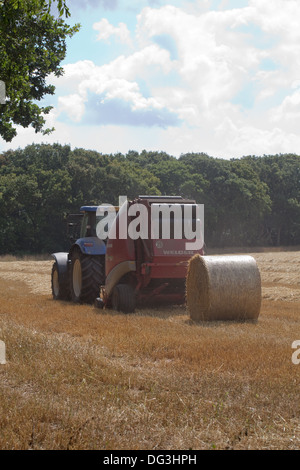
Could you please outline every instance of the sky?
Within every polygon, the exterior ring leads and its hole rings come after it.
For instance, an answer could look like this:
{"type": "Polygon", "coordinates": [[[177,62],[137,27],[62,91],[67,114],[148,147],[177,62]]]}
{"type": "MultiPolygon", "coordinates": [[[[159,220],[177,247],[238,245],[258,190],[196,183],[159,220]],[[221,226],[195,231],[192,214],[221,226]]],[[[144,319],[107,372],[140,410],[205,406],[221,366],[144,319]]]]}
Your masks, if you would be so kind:
{"type": "Polygon", "coordinates": [[[296,0],[151,0],[68,0],[72,16],[68,24],[81,23],[80,32],[67,41],[67,54],[63,63],[64,75],[58,78],[50,76],[48,81],[56,87],[55,95],[45,98],[40,105],[52,105],[53,109],[47,119],[47,125],[56,129],[49,137],[36,134],[33,129],[18,128],[18,136],[9,144],[0,139],[0,150],[22,148],[31,143],[59,143],[111,154],[120,152],[125,154],[130,150],[164,151],[176,157],[189,152],[203,152],[214,157],[227,158],[239,158],[245,155],[260,155],[286,153],[300,153],[300,27],[300,2],[296,0]]]}

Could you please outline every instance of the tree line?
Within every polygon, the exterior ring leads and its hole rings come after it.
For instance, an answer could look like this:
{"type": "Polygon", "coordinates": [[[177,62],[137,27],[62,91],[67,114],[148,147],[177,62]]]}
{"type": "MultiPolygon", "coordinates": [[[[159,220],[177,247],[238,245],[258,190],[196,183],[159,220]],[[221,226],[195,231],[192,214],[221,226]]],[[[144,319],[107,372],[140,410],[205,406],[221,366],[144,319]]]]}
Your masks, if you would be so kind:
{"type": "Polygon", "coordinates": [[[23,149],[6,151],[0,155],[0,254],[14,254],[47,253],[68,249],[70,241],[67,232],[67,215],[79,212],[80,207],[85,204],[99,205],[103,203],[118,204],[118,195],[125,195],[130,199],[140,195],[178,195],[194,199],[205,206],[205,243],[209,247],[300,245],[300,156],[294,154],[253,156],[227,160],[212,157],[203,153],[186,153],[177,158],[164,152],[145,151],[139,152],[131,150],[126,154],[104,154],[94,151],[77,148],[73,150],[68,146],[42,144],[28,146],[23,149]]]}

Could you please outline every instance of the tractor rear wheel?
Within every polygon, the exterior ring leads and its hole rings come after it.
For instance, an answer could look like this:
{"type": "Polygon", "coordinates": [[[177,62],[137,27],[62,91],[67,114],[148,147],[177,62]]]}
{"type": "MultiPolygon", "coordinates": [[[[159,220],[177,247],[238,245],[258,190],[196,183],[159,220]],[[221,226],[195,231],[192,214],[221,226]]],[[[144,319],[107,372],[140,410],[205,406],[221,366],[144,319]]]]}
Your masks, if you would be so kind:
{"type": "Polygon", "coordinates": [[[104,269],[104,256],[96,255],[85,255],[78,251],[75,251],[71,257],[70,282],[70,288],[72,301],[78,303],[93,303],[99,295],[100,287],[105,282],[104,269]]]}
{"type": "Polygon", "coordinates": [[[134,289],[128,284],[119,284],[114,287],[112,294],[112,308],[117,311],[121,311],[124,313],[133,313],[135,309],[135,303],[136,305],[134,289]]]}
{"type": "Polygon", "coordinates": [[[69,287],[67,282],[61,282],[59,278],[59,274],[58,267],[57,263],[55,262],[52,267],[51,280],[51,285],[52,295],[54,300],[69,300],[70,296],[70,294],[69,287]]]}

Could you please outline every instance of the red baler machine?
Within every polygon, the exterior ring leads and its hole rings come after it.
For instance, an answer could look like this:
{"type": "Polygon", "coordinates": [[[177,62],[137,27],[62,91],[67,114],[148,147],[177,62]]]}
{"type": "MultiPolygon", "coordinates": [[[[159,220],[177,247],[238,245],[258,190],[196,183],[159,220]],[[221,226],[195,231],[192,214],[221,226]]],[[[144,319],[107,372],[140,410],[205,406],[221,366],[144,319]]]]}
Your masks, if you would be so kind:
{"type": "Polygon", "coordinates": [[[200,228],[196,201],[170,196],[139,196],[136,200],[126,202],[121,206],[110,230],[106,245],[105,268],[105,284],[100,289],[100,296],[96,300],[96,306],[100,307],[109,306],[116,310],[126,313],[133,312],[137,304],[143,305],[166,302],[180,304],[185,302],[185,285],[188,261],[196,253],[203,254],[203,242],[202,233],[195,232],[200,228]],[[186,239],[186,230],[188,226],[196,234],[194,239],[186,239]]]}

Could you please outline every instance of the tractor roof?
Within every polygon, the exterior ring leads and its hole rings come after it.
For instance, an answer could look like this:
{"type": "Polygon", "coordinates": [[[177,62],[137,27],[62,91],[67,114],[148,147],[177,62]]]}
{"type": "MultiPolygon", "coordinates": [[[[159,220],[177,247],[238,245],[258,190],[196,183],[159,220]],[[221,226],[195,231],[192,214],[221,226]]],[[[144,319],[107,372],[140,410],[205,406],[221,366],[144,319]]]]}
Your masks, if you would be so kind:
{"type": "MultiPolygon", "coordinates": [[[[81,206],[80,208],[80,212],[97,212],[98,207],[106,207],[105,204],[104,205],[100,205],[98,206],[94,205],[88,206],[81,206]]],[[[117,206],[109,206],[108,204],[108,207],[114,207],[114,208],[117,212],[119,209],[119,207],[117,206]]]]}
{"type": "Polygon", "coordinates": [[[80,211],[83,212],[96,212],[98,207],[99,206],[82,206],[81,208],[80,206],[80,211]]]}

